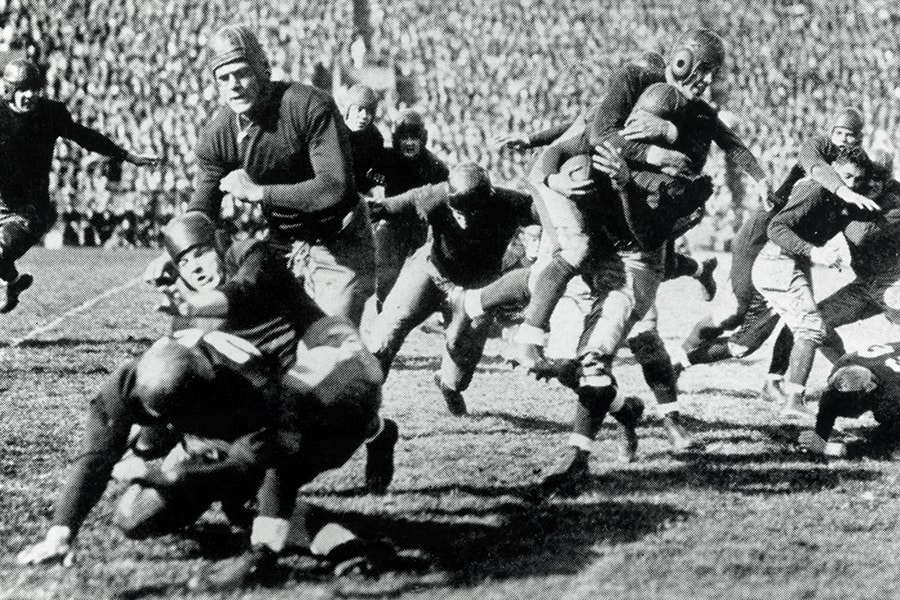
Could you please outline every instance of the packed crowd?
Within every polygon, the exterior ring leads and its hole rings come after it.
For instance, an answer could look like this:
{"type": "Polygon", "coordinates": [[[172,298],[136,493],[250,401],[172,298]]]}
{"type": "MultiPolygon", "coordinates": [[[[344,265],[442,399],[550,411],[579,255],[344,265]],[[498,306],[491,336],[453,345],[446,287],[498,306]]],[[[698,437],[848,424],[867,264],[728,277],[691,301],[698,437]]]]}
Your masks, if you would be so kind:
{"type": "MultiPolygon", "coordinates": [[[[389,67],[415,83],[411,100],[426,117],[436,153],[452,165],[470,159],[486,166],[497,180],[513,184],[522,179],[530,156],[491,151],[489,139],[500,132],[532,130],[571,119],[595,100],[616,67],[646,50],[667,47],[673,24],[701,20],[713,28],[729,32],[727,72],[712,97],[735,116],[736,128],[777,182],[796,158],[798,139],[825,126],[824,119],[842,105],[858,106],[867,116],[867,137],[873,146],[894,147],[898,91],[892,83],[900,16],[888,1],[868,2],[857,11],[857,2],[785,2],[766,0],[710,6],[661,0],[634,5],[608,1],[597,3],[542,3],[525,0],[513,3],[435,3],[425,0],[406,0],[385,5],[373,3],[367,61],[389,67]]],[[[254,24],[272,57],[275,79],[309,80],[318,74],[347,72],[360,43],[349,2],[320,5],[314,3],[186,2],[46,2],[46,10],[35,10],[31,2],[12,0],[0,4],[0,48],[20,49],[32,46],[47,69],[48,94],[65,102],[79,120],[106,132],[119,142],[164,157],[167,167],[159,171],[124,168],[120,187],[138,213],[143,205],[158,206],[160,197],[177,206],[190,195],[197,130],[207,119],[216,101],[212,82],[203,68],[205,42],[211,24],[240,19],[254,24]]],[[[79,211],[92,204],[102,212],[93,178],[98,159],[72,146],[60,145],[52,190],[60,207],[73,195],[79,211]]],[[[741,217],[719,177],[705,243],[712,245],[741,217]]],[[[389,128],[403,106],[385,105],[384,124],[389,128]]]]}

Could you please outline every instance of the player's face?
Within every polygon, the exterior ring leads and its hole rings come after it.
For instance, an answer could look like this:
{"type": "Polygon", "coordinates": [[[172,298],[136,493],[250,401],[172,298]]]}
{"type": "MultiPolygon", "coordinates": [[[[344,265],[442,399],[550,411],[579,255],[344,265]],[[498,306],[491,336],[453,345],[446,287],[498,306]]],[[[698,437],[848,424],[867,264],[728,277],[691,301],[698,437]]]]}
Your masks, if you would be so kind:
{"type": "Polygon", "coordinates": [[[178,265],[179,276],[193,289],[199,291],[206,291],[215,289],[222,281],[223,275],[221,260],[214,248],[207,246],[198,246],[188,250],[179,258],[178,265]]]}
{"type": "Polygon", "coordinates": [[[701,62],[697,66],[692,74],[686,79],[682,81],[671,81],[683,94],[689,98],[696,98],[701,97],[708,88],[712,85],[720,70],[719,66],[701,62]]]}
{"type": "Polygon", "coordinates": [[[864,180],[864,169],[859,165],[848,163],[844,163],[842,164],[834,165],[834,168],[846,186],[855,191],[861,188],[864,180]]]}
{"type": "Polygon", "coordinates": [[[218,85],[220,97],[236,114],[243,114],[253,109],[262,99],[263,89],[263,82],[246,61],[238,61],[223,65],[215,70],[214,75],[218,85]]]}
{"type": "Polygon", "coordinates": [[[831,142],[840,148],[855,147],[861,143],[860,137],[852,130],[842,127],[833,127],[831,134],[831,142]]]}
{"type": "Polygon", "coordinates": [[[353,131],[360,131],[368,127],[374,121],[375,113],[374,107],[363,107],[355,105],[351,105],[347,112],[347,117],[346,121],[349,128],[353,131]]]}
{"type": "Polygon", "coordinates": [[[38,88],[18,88],[13,91],[9,104],[12,110],[17,113],[28,113],[34,110],[37,104],[38,99],[42,91],[38,88]]]}
{"type": "Polygon", "coordinates": [[[399,141],[401,154],[408,158],[414,158],[419,154],[422,148],[422,142],[420,138],[416,137],[402,137],[399,141]]]}

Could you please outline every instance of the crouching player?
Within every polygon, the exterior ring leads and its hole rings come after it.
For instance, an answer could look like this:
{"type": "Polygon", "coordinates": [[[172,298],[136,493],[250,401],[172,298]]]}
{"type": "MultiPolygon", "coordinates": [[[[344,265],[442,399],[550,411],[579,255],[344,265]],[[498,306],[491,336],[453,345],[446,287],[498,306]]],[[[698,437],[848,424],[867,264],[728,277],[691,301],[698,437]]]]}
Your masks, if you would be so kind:
{"type": "Polygon", "coordinates": [[[844,443],[829,441],[837,417],[858,418],[870,410],[878,424],[873,432],[867,445],[870,451],[888,451],[900,445],[900,361],[900,343],[873,346],[861,351],[843,356],[835,365],[828,381],[828,385],[821,397],[814,430],[802,433],[799,440],[801,444],[814,453],[835,457],[846,456],[848,449],[844,443]]]}
{"type": "MultiPolygon", "coordinates": [[[[372,488],[384,489],[392,476],[396,425],[379,417],[381,373],[376,360],[364,348],[354,327],[340,318],[326,317],[305,293],[279,257],[259,240],[245,240],[220,253],[213,223],[202,213],[190,212],[174,221],[165,232],[165,245],[177,268],[177,292],[168,291],[178,314],[220,318],[222,323],[215,330],[185,329],[154,343],[143,355],[120,366],[90,401],[84,440],[56,506],[46,539],[20,552],[19,563],[34,564],[67,559],[78,530],[112,478],[131,483],[119,502],[114,521],[128,537],[139,538],[173,532],[194,522],[215,501],[220,501],[226,514],[235,524],[247,526],[251,515],[244,506],[257,495],[268,467],[289,464],[302,486],[321,472],[342,466],[360,445],[368,441],[368,482],[372,488]]],[[[273,556],[286,546],[287,521],[266,513],[267,502],[261,493],[258,514],[252,524],[251,542],[268,547],[273,556]]],[[[335,523],[323,528],[326,538],[312,537],[311,550],[327,557],[338,545],[355,537],[335,523]]]]}

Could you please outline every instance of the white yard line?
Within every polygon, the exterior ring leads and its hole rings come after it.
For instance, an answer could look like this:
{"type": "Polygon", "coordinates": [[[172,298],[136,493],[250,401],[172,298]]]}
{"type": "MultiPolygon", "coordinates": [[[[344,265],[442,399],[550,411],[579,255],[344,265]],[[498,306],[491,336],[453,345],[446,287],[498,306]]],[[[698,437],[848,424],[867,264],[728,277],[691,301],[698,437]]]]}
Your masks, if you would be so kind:
{"type": "Polygon", "coordinates": [[[57,327],[69,319],[92,308],[92,307],[106,299],[119,294],[143,281],[142,277],[138,276],[120,285],[110,289],[96,296],[69,310],[50,321],[37,326],[23,336],[13,340],[9,343],[9,348],[15,348],[19,346],[23,343],[31,340],[44,333],[57,327]]]}

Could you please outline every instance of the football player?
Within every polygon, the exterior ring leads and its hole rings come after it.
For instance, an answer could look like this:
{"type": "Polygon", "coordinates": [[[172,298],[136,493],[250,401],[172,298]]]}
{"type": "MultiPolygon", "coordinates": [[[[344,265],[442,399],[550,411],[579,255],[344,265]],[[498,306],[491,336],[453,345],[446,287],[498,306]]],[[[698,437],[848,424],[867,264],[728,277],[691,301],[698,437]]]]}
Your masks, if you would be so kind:
{"type": "MultiPolygon", "coordinates": [[[[182,316],[217,318],[221,322],[215,330],[185,329],[155,343],[143,355],[120,366],[90,402],[84,441],[54,511],[52,524],[44,540],[20,553],[19,561],[26,565],[66,559],[79,528],[112,478],[130,483],[119,503],[114,521],[129,537],[140,538],[176,531],[196,520],[217,499],[235,524],[246,526],[251,517],[244,505],[259,494],[258,514],[252,521],[251,543],[267,548],[253,556],[271,559],[286,545],[288,526],[280,503],[273,506],[270,470],[290,464],[295,485],[303,485],[323,471],[341,466],[363,442],[369,441],[368,485],[383,489],[392,477],[396,425],[379,417],[381,372],[376,360],[365,350],[352,324],[340,318],[326,317],[305,293],[281,260],[264,242],[251,239],[233,245],[223,255],[217,245],[215,227],[206,216],[192,211],[170,223],[163,239],[177,271],[176,290],[166,288],[171,310],[182,316]]],[[[334,524],[325,537],[333,537],[334,524]]]]}
{"type": "Polygon", "coordinates": [[[383,136],[375,124],[375,120],[378,104],[378,97],[372,88],[358,83],[349,89],[344,99],[344,117],[350,132],[350,139],[353,156],[354,175],[357,191],[361,194],[367,194],[378,182],[373,180],[372,174],[377,172],[385,151],[383,136]]]}
{"type": "MultiPolygon", "coordinates": [[[[813,261],[828,266],[839,266],[841,258],[835,247],[825,244],[853,220],[874,220],[877,213],[848,204],[813,179],[802,179],[794,187],[787,203],[771,220],[767,229],[769,240],[752,267],[753,284],[781,317],[794,335],[794,345],[790,355],[789,373],[784,385],[785,399],[780,411],[783,417],[800,418],[809,416],[805,408],[805,387],[815,353],[825,340],[828,332],[814,298],[812,289],[811,268],[813,261]]],[[[831,165],[847,187],[855,191],[862,188],[868,175],[869,160],[859,148],[843,148],[831,165]]]]}
{"type": "MultiPolygon", "coordinates": [[[[449,294],[459,294],[460,289],[481,287],[500,276],[503,258],[510,241],[518,234],[518,227],[536,222],[530,197],[519,192],[492,186],[485,170],[472,162],[453,167],[448,182],[416,188],[404,194],[384,199],[375,214],[414,214],[430,225],[429,243],[419,249],[405,265],[381,312],[373,324],[369,346],[379,359],[386,374],[408,334],[429,316],[446,305],[449,294]]],[[[467,409],[461,393],[468,387],[484,348],[491,322],[487,317],[469,321],[455,316],[448,322],[440,372],[437,381],[450,412],[455,415],[465,414],[467,409]]]]}
{"type": "MultiPolygon", "coordinates": [[[[448,181],[449,170],[446,164],[434,155],[427,147],[428,133],[421,115],[417,111],[407,110],[400,115],[392,133],[392,146],[384,154],[377,177],[383,186],[385,197],[393,197],[426,185],[434,185],[448,181]]],[[[375,224],[377,283],[376,301],[379,312],[393,287],[406,260],[426,242],[428,224],[413,212],[394,214],[387,214],[375,224]]]]}
{"type": "MultiPolygon", "coordinates": [[[[859,112],[848,108],[837,112],[828,136],[818,135],[804,142],[800,149],[799,158],[780,187],[760,208],[750,213],[737,232],[732,242],[732,262],[730,274],[730,286],[714,305],[710,315],[698,322],[679,350],[675,352],[676,369],[681,370],[695,364],[709,363],[733,357],[740,358],[748,355],[760,347],[773,331],[779,321],[778,316],[754,287],[751,275],[754,262],[768,239],[767,228],[772,216],[785,205],[795,184],[805,177],[812,178],[838,197],[849,204],[871,209],[878,208],[867,197],[852,190],[845,185],[831,165],[842,148],[859,148],[862,140],[863,119],[859,112]],[[734,330],[729,336],[722,335],[728,330],[734,330]]],[[[772,361],[772,372],[780,371],[786,360],[782,355],[785,344],[790,344],[790,329],[783,329],[781,341],[772,361]]],[[[764,394],[771,397],[781,397],[779,381],[781,376],[768,377],[764,389],[764,394]]]]}
{"type": "Polygon", "coordinates": [[[873,346],[861,351],[845,355],[836,363],[828,380],[828,384],[820,399],[814,430],[801,433],[799,440],[801,444],[814,453],[835,457],[847,456],[848,447],[844,443],[829,441],[837,418],[858,418],[870,410],[878,424],[865,449],[873,451],[889,451],[897,448],[900,441],[900,357],[900,343],[873,346]]]}
{"type": "Polygon", "coordinates": [[[269,239],[284,253],[298,278],[304,282],[307,291],[327,314],[345,317],[355,324],[359,324],[366,299],[374,292],[374,246],[367,208],[355,191],[349,132],[332,97],[316,87],[298,83],[271,81],[269,62],[256,36],[244,25],[230,25],[222,28],[209,38],[210,67],[224,105],[202,129],[197,149],[198,166],[194,193],[188,207],[218,220],[224,193],[240,201],[258,204],[269,225],[269,239]]]}
{"type": "Polygon", "coordinates": [[[3,296],[0,300],[0,313],[8,313],[17,306],[20,294],[32,285],[33,275],[18,272],[15,262],[43,237],[54,223],[56,214],[49,196],[49,177],[55,144],[58,138],[69,139],[88,150],[118,160],[141,166],[160,164],[156,156],[134,154],[124,149],[99,132],[75,122],[66,107],[61,103],[44,97],[44,78],[37,64],[27,59],[21,58],[10,61],[3,70],[2,81],[3,101],[0,105],[0,159],[4,166],[0,181],[0,284],[3,296]]]}

